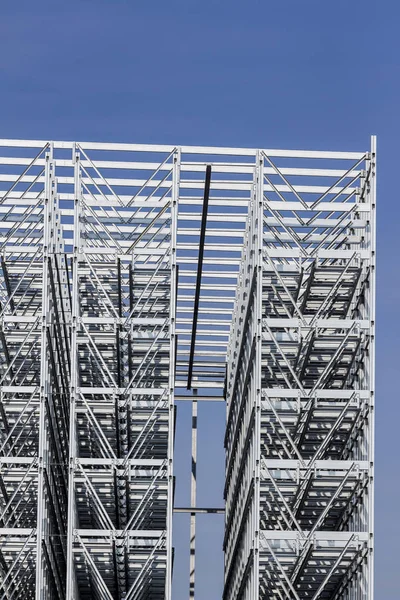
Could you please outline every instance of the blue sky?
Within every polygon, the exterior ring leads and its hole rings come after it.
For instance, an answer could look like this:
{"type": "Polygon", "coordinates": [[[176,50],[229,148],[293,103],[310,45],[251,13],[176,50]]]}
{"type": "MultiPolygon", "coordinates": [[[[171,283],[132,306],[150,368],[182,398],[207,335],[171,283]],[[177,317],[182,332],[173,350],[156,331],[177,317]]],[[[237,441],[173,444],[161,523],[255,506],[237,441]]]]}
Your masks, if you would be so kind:
{"type": "MultiPolygon", "coordinates": [[[[138,2],[134,0],[2,1],[0,8],[0,137],[59,139],[315,149],[366,150],[371,132],[378,135],[378,255],[376,498],[376,600],[398,600],[398,577],[400,526],[398,511],[400,490],[398,438],[400,409],[397,386],[400,328],[396,314],[400,305],[398,246],[400,218],[398,187],[395,182],[398,171],[400,64],[399,3],[392,0],[371,1],[262,0],[202,0],[138,2]]],[[[213,515],[203,519],[199,541],[199,583],[197,600],[220,598],[220,558],[213,558],[206,545],[220,540],[221,529],[213,515]]],[[[217,445],[210,446],[213,431],[207,431],[207,417],[200,415],[200,452],[204,452],[198,475],[216,503],[221,490],[216,485],[223,464],[217,445]],[[216,465],[207,476],[207,461],[216,465]]],[[[177,547],[177,559],[183,582],[175,588],[174,600],[187,600],[186,565],[177,547]]],[[[185,542],[184,517],[176,524],[177,544],[185,542]]],[[[177,442],[185,448],[185,436],[177,442]]]]}

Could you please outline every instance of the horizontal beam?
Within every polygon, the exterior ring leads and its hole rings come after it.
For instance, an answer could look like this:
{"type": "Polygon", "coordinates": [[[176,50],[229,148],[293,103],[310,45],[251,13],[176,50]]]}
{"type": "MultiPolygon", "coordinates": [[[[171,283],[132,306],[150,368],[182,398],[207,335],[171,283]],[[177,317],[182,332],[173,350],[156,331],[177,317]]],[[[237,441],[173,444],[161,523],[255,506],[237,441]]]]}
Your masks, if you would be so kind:
{"type": "Polygon", "coordinates": [[[209,508],[189,507],[177,507],[173,509],[175,513],[179,513],[200,514],[225,514],[225,509],[223,508],[209,508]]]}

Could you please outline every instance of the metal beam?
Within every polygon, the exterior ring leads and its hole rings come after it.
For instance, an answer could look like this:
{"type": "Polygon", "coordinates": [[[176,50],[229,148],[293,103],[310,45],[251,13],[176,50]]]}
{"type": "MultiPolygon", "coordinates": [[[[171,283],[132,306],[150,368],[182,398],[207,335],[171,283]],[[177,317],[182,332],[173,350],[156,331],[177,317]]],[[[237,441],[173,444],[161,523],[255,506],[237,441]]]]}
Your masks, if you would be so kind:
{"type": "Polygon", "coordinates": [[[201,288],[201,284],[203,268],[203,264],[205,240],[206,232],[208,209],[211,178],[211,165],[207,165],[206,170],[202,214],[200,232],[199,247],[197,271],[195,292],[191,338],[191,342],[189,359],[188,372],[187,389],[191,389],[192,383],[194,361],[199,307],[201,288]]]}

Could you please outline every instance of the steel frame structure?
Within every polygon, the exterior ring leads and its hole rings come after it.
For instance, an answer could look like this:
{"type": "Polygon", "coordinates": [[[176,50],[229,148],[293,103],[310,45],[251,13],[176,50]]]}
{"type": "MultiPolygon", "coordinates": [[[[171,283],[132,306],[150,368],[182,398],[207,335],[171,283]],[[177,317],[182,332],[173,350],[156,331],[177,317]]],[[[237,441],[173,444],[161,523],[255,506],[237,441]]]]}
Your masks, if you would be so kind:
{"type": "Polygon", "coordinates": [[[190,513],[190,597],[194,599],[196,516],[199,512],[222,514],[224,509],[196,506],[197,402],[227,401],[225,580],[224,599],[267,598],[370,600],[373,596],[373,439],[375,239],[375,138],[370,153],[347,153],[7,140],[0,140],[0,518],[0,599],[171,599],[173,510],[190,513]],[[174,508],[173,450],[176,405],[192,402],[192,453],[191,506],[174,508]]]}
{"type": "Polygon", "coordinates": [[[357,154],[335,153],[287,153],[277,156],[265,150],[257,153],[253,190],[228,357],[226,447],[227,451],[225,556],[226,570],[224,598],[228,600],[270,598],[350,600],[373,599],[374,339],[375,299],[375,137],[370,152],[357,154]]]}

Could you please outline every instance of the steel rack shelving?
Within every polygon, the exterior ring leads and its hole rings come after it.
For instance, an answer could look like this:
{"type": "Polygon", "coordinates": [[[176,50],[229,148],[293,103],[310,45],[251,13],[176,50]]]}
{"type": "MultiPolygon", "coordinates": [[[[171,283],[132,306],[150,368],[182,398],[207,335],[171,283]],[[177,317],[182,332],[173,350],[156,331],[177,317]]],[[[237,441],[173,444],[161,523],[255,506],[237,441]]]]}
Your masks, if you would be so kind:
{"type": "Polygon", "coordinates": [[[268,598],[371,600],[373,592],[373,466],[375,235],[375,138],[369,153],[295,151],[85,142],[0,140],[0,598],[171,600],[173,561],[172,524],[174,511],[190,514],[190,599],[195,597],[196,515],[201,514],[225,515],[225,599],[268,598]],[[197,507],[197,403],[227,402],[225,507],[197,507]],[[175,413],[181,402],[192,403],[192,461],[190,507],[174,507],[174,445],[175,413]]]}
{"type": "Polygon", "coordinates": [[[373,598],[374,331],[375,261],[375,137],[369,153],[258,152],[242,263],[228,355],[226,450],[227,454],[225,559],[226,569],[224,598],[270,598],[350,600],[373,598]]]}

